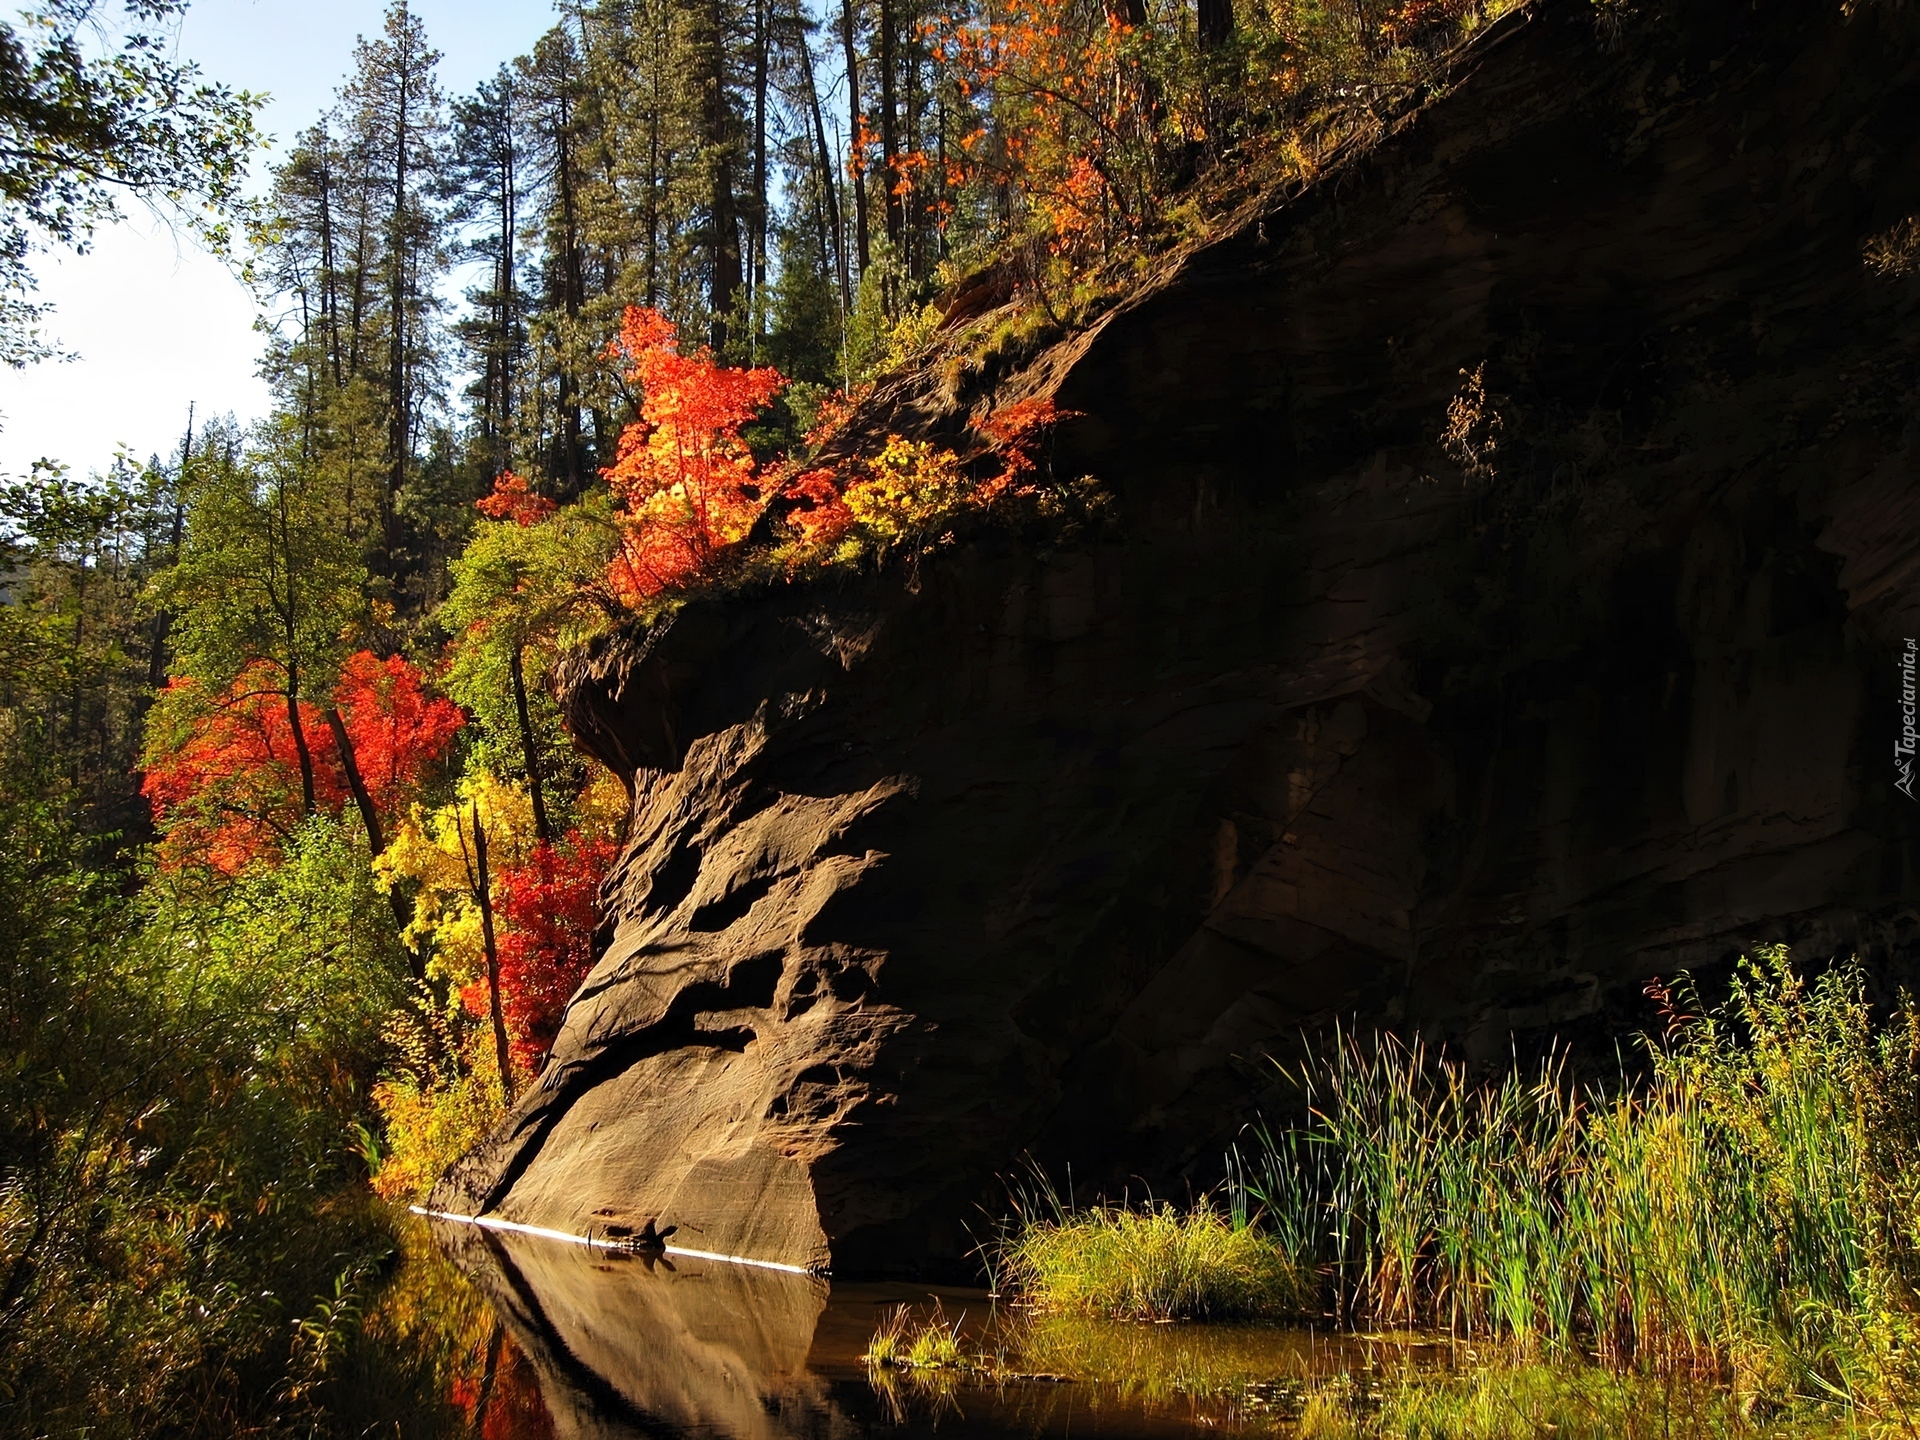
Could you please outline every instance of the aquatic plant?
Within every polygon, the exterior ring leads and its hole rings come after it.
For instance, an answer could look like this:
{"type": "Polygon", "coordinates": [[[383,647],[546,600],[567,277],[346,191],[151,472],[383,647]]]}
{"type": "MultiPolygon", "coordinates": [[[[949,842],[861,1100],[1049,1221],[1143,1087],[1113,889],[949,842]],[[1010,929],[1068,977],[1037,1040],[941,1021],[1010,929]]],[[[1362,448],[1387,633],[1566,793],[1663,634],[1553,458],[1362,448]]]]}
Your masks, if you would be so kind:
{"type": "Polygon", "coordinates": [[[870,1369],[891,1368],[922,1371],[979,1369],[988,1366],[985,1357],[970,1355],[961,1344],[965,1316],[949,1321],[938,1298],[924,1317],[905,1304],[889,1309],[875,1333],[863,1358],[870,1369]]]}
{"type": "Polygon", "coordinates": [[[1477,1083],[1460,1063],[1413,1042],[1349,1035],[1293,1072],[1311,1107],[1308,1121],[1285,1131],[1258,1130],[1239,1180],[1294,1264],[1319,1276],[1322,1303],[1344,1322],[1433,1326],[1459,1337],[1493,1339],[1521,1354],[1590,1355],[1617,1369],[1718,1378],[1746,1397],[1839,1399],[1865,1415],[1901,1415],[1920,1391],[1914,1354],[1920,1184],[1908,1163],[1920,1124],[1920,1015],[1908,1004],[1876,1026],[1858,964],[1839,965],[1811,983],[1796,974],[1783,947],[1743,962],[1726,1005],[1710,1010],[1689,982],[1657,990],[1666,1032],[1644,1040],[1652,1077],[1608,1091],[1573,1087],[1560,1059],[1477,1083]]]}
{"type": "Polygon", "coordinates": [[[1023,1201],[1027,1213],[990,1243],[996,1275],[1025,1304],[1039,1310],[1143,1320],[1255,1318],[1297,1313],[1309,1291],[1295,1262],[1240,1213],[1226,1214],[1207,1196],[1185,1212],[1163,1201],[1136,1207],[1117,1204],[1075,1209],[1065,1206],[1043,1176],[1023,1201]]]}

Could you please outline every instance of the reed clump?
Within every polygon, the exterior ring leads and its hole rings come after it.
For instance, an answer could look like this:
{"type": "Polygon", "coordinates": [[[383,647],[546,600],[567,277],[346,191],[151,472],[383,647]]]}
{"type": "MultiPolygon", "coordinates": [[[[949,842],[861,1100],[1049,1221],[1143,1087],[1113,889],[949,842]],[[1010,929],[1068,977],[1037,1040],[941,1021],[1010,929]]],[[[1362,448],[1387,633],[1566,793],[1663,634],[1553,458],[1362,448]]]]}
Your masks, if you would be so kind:
{"type": "Polygon", "coordinates": [[[949,1321],[940,1302],[936,1300],[929,1315],[917,1315],[910,1306],[902,1305],[889,1309],[872,1337],[863,1358],[870,1369],[898,1369],[910,1371],[967,1370],[982,1368],[984,1363],[978,1356],[970,1355],[963,1346],[963,1316],[949,1321]]]}
{"type": "Polygon", "coordinates": [[[1719,1381],[1746,1407],[1813,1399],[1892,1420],[1920,1399],[1920,1038],[1920,1015],[1909,1002],[1877,1024],[1856,962],[1809,981],[1796,974],[1783,947],[1742,962],[1726,1003],[1709,1009],[1689,981],[1661,991],[1665,1033],[1646,1039],[1650,1078],[1608,1090],[1571,1086],[1560,1061],[1479,1084],[1457,1063],[1416,1043],[1347,1036],[1293,1074],[1308,1098],[1310,1119],[1291,1130],[1259,1131],[1235,1178],[1273,1246],[1318,1282],[1321,1305],[1346,1325],[1420,1326],[1499,1344],[1518,1357],[1591,1357],[1608,1369],[1719,1381]]]}
{"type": "Polygon", "coordinates": [[[1034,1310],[1131,1320],[1234,1319],[1297,1314],[1309,1291],[1292,1257],[1277,1249],[1268,1235],[1250,1224],[1244,1210],[1224,1211],[1208,1196],[1184,1212],[1167,1202],[1070,1208],[1041,1180],[1037,1192],[1023,1197],[1023,1221],[1005,1230],[992,1247],[996,1279],[1034,1310]]]}

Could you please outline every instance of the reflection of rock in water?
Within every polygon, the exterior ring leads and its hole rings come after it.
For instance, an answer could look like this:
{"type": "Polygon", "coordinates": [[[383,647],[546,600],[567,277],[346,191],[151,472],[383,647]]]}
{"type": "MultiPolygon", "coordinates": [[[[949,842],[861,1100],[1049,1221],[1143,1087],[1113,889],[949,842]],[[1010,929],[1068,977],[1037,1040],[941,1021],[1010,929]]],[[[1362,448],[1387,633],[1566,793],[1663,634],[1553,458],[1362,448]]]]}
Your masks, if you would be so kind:
{"type": "Polygon", "coordinates": [[[491,1301],[536,1368],[557,1437],[622,1437],[693,1432],[746,1440],[837,1429],[823,1382],[808,1374],[806,1362],[826,1296],[825,1282],[802,1275],[675,1257],[659,1260],[455,1225],[436,1226],[441,1245],[491,1301]]]}

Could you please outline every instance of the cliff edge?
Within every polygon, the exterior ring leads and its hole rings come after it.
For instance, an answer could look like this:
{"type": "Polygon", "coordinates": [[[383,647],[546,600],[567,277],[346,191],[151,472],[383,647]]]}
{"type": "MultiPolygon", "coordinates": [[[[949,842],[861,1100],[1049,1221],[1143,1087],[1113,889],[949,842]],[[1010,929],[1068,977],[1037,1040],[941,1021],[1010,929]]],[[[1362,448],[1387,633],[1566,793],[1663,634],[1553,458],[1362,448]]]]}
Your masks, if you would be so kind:
{"type": "Polygon", "coordinates": [[[1450,89],[1301,194],[1260,206],[1017,382],[1076,413],[1054,440],[1054,474],[1097,476],[1114,501],[1108,527],[1046,551],[988,531],[901,572],[698,602],[654,634],[617,637],[574,660],[563,696],[577,740],[632,780],[632,836],[608,885],[613,941],[573,1003],[543,1081],[435,1193],[434,1206],[579,1231],[661,1215],[699,1249],[851,1273],[955,1263],[994,1181],[1028,1154],[1080,1184],[1202,1181],[1266,1082],[1259,1057],[1342,1015],[1422,1029],[1497,1061],[1518,1032],[1609,1035],[1647,976],[1714,964],[1765,939],[1862,954],[1888,974],[1920,955],[1920,808],[1895,786],[1902,655],[1920,622],[1920,239],[1899,227],[1920,210],[1920,13],[1887,5],[1696,3],[1612,27],[1584,0],[1544,0],[1500,23],[1450,89]]]}

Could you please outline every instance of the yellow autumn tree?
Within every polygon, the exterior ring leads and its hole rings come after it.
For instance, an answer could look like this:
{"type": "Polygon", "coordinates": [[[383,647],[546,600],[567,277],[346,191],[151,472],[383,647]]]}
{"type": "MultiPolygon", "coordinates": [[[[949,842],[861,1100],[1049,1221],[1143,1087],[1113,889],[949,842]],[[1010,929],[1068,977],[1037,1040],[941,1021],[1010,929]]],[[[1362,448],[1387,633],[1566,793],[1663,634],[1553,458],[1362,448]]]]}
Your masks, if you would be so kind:
{"type": "Polygon", "coordinates": [[[414,916],[404,935],[408,944],[429,953],[428,978],[444,986],[449,1003],[445,1014],[415,1016],[392,1036],[409,1063],[376,1086],[372,1096],[385,1124],[386,1147],[373,1181],[377,1191],[395,1201],[422,1197],[451,1163],[478,1142],[504,1112],[518,1083],[501,1018],[490,899],[492,871],[524,860],[536,840],[530,795],[483,770],[463,777],[456,802],[430,810],[416,804],[375,863],[376,880],[386,890],[408,881],[415,887],[414,916]],[[492,1026],[472,1023],[485,1014],[492,1026]]]}

